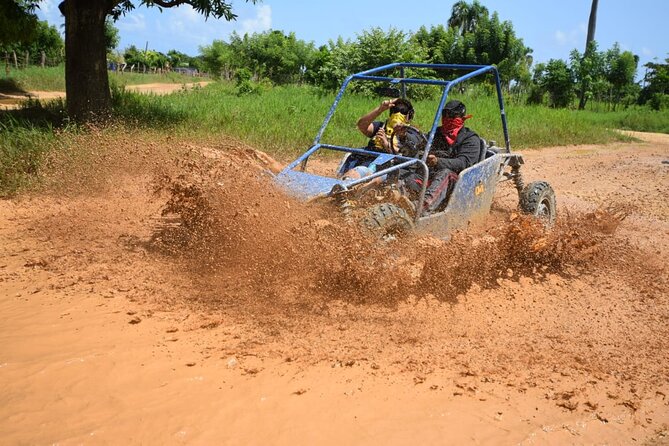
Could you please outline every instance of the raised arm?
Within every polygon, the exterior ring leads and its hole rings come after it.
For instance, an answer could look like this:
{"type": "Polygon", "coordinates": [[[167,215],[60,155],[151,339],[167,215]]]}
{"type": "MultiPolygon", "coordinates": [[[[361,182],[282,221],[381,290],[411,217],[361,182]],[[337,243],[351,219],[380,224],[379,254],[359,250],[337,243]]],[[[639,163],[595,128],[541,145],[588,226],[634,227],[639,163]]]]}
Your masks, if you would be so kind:
{"type": "Polygon", "coordinates": [[[360,131],[366,136],[372,138],[374,129],[373,123],[375,119],[385,111],[391,108],[397,99],[393,99],[391,100],[385,100],[378,106],[365,115],[360,118],[357,122],[357,126],[360,131]]]}

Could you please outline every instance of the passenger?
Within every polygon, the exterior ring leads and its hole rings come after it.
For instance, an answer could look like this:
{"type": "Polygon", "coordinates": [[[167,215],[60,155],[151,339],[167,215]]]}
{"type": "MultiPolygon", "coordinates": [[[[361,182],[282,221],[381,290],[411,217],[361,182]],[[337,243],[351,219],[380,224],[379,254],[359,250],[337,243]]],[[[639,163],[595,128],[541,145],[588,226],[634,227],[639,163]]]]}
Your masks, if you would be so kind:
{"type": "MultiPolygon", "coordinates": [[[[357,128],[366,136],[370,139],[367,145],[366,150],[388,153],[393,153],[390,141],[397,126],[408,126],[414,114],[413,106],[409,100],[402,98],[394,98],[396,99],[385,100],[378,106],[360,118],[357,123],[357,128]],[[390,110],[388,118],[384,121],[375,121],[385,110],[390,110]]],[[[358,165],[344,173],[343,179],[356,179],[373,174],[376,166],[370,165],[371,161],[370,157],[362,155],[352,154],[349,158],[350,162],[356,163],[358,165]]]]}
{"type": "Polygon", "coordinates": [[[388,153],[392,153],[390,141],[392,137],[395,127],[399,125],[408,125],[414,116],[414,110],[410,101],[402,98],[396,98],[389,100],[385,100],[377,107],[359,119],[357,123],[358,129],[366,136],[370,138],[367,148],[371,150],[388,153]],[[374,120],[386,110],[390,110],[388,119],[384,122],[374,120]]]}
{"type": "MultiPolygon", "coordinates": [[[[466,114],[466,106],[458,100],[452,100],[444,105],[441,118],[443,124],[437,128],[430,153],[426,161],[430,170],[429,177],[429,185],[426,190],[423,210],[431,213],[439,209],[454,185],[460,172],[478,162],[481,149],[481,140],[476,133],[464,126],[465,121],[472,116],[466,114]]],[[[404,177],[405,183],[411,190],[420,191],[422,186],[422,177],[416,171],[412,171],[404,177]]]]}

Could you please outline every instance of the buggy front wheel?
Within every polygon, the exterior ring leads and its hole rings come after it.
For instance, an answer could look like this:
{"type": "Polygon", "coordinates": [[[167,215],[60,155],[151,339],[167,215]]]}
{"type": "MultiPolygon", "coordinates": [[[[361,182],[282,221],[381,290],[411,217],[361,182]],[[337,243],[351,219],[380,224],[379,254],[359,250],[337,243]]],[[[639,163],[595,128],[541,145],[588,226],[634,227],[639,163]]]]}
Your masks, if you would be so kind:
{"type": "Polygon", "coordinates": [[[375,236],[382,239],[386,239],[399,236],[414,229],[414,223],[406,210],[392,203],[382,203],[369,208],[361,221],[362,228],[375,236]]]}
{"type": "Polygon", "coordinates": [[[519,208],[525,213],[535,216],[549,226],[555,222],[556,216],[556,198],[553,190],[549,183],[542,181],[537,181],[529,184],[519,193],[519,208]]]}

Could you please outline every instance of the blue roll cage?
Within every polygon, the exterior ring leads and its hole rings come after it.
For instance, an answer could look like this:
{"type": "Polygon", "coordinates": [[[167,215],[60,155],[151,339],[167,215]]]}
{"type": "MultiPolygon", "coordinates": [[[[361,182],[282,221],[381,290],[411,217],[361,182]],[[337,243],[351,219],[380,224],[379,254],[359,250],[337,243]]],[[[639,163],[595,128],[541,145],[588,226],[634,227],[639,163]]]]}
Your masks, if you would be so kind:
{"type": "MultiPolygon", "coordinates": [[[[511,149],[500,79],[498,69],[491,65],[432,64],[399,62],[378,67],[351,75],[345,79],[314,140],[312,147],[285,168],[283,172],[289,171],[301,164],[304,171],[309,157],[321,148],[344,152],[378,156],[379,152],[321,143],[321,139],[335,111],[349,84],[355,80],[385,82],[401,86],[401,96],[406,98],[406,84],[412,84],[433,85],[442,86],[443,90],[427,140],[426,148],[421,159],[405,157],[400,155],[393,156],[402,162],[387,169],[378,171],[371,175],[345,183],[347,188],[416,164],[423,170],[424,179],[428,177],[429,170],[426,163],[441,116],[441,112],[448,99],[448,94],[454,86],[469,79],[491,72],[494,76],[505,143],[506,153],[511,153],[511,149]],[[405,68],[466,71],[466,73],[451,80],[410,78],[405,76],[405,68]],[[399,77],[381,76],[377,73],[397,69],[401,72],[399,77]]],[[[424,182],[419,199],[419,206],[423,203],[427,182],[424,182]]]]}

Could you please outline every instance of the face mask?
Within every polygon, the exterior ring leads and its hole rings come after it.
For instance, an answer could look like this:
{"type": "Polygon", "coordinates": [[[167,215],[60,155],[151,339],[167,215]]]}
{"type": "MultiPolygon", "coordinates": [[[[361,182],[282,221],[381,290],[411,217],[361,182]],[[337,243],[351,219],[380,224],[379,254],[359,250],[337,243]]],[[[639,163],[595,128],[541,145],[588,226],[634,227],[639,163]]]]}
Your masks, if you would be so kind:
{"type": "Polygon", "coordinates": [[[405,125],[407,122],[406,116],[401,113],[397,112],[389,116],[388,120],[386,121],[385,128],[386,136],[391,137],[394,131],[395,126],[399,124],[405,125]]]}

